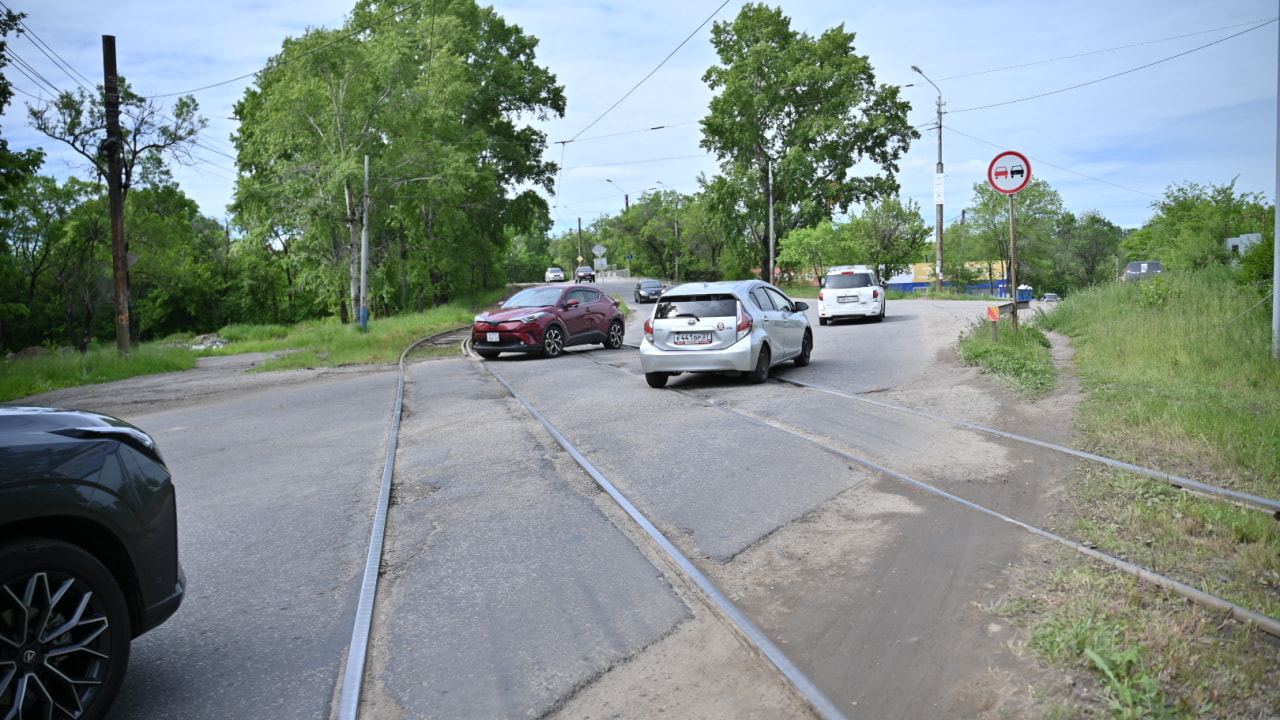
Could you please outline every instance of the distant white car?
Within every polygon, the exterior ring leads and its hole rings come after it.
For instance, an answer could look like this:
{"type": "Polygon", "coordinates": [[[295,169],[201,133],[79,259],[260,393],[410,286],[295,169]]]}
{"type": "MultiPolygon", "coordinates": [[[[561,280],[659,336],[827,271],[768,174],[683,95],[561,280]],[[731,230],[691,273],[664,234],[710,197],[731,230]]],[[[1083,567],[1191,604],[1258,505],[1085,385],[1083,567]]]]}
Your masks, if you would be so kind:
{"type": "Polygon", "coordinates": [[[886,311],[885,290],[873,269],[863,265],[831,267],[823,280],[818,303],[819,324],[826,325],[829,321],[856,318],[869,318],[876,322],[883,321],[886,311]]]}
{"type": "Polygon", "coordinates": [[[545,274],[545,282],[561,282],[565,280],[565,273],[560,267],[549,267],[545,274]]]}

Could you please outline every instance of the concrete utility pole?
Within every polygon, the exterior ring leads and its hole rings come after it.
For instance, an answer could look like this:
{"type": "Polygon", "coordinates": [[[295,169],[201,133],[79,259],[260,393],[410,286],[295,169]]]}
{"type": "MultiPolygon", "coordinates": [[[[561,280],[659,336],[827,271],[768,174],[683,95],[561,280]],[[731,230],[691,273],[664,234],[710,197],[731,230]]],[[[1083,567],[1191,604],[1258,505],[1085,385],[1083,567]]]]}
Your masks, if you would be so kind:
{"type": "Polygon", "coordinates": [[[124,229],[124,195],[121,178],[123,146],[119,122],[119,98],[115,40],[114,36],[102,35],[104,70],[105,112],[107,137],[99,149],[100,154],[106,154],[108,162],[107,177],[111,234],[112,240],[113,272],[117,346],[120,354],[127,355],[130,351],[130,331],[131,327],[127,248],[124,229]]]}
{"type": "Polygon", "coordinates": [[[935,89],[938,93],[937,100],[937,116],[938,150],[934,187],[935,192],[936,219],[935,224],[936,266],[935,289],[940,293],[943,289],[943,239],[944,205],[943,191],[944,173],[942,136],[943,122],[943,103],[940,90],[932,80],[928,78],[918,66],[912,65],[912,69],[926,79],[935,89]]]}

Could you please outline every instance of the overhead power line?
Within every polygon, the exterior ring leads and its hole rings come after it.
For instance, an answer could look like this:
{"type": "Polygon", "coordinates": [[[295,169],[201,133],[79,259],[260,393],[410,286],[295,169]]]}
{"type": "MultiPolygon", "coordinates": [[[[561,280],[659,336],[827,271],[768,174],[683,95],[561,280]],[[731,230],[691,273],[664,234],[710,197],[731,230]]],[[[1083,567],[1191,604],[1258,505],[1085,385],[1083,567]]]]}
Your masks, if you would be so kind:
{"type": "Polygon", "coordinates": [[[1261,28],[1277,21],[1275,17],[1245,30],[1192,49],[1149,63],[1100,78],[1068,87],[1018,99],[976,107],[949,111],[953,113],[967,112],[994,108],[1041,98],[1061,93],[1099,83],[1161,64],[1199,51],[1261,28]]]}

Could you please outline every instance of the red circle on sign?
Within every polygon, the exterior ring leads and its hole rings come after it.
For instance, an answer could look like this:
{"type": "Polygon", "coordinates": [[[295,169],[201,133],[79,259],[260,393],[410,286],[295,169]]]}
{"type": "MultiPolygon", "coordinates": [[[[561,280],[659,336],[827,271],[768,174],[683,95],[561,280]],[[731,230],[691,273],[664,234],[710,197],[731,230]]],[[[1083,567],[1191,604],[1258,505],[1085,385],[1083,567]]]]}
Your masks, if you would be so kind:
{"type": "Polygon", "coordinates": [[[1031,165],[1028,159],[1020,153],[1012,151],[1006,151],[997,156],[990,164],[988,170],[988,181],[996,191],[1006,194],[1014,194],[1025,188],[1031,178],[1031,165]]]}

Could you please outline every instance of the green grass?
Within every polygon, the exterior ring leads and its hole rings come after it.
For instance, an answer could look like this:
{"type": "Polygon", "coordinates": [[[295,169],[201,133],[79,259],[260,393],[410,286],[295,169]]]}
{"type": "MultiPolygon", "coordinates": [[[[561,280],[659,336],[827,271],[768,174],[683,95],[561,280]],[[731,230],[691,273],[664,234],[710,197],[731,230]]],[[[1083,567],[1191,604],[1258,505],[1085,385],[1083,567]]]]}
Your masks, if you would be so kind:
{"type": "MultiPolygon", "coordinates": [[[[1037,327],[1069,335],[1086,398],[1076,415],[1077,444],[1090,452],[1268,498],[1280,498],[1280,363],[1270,358],[1270,308],[1256,292],[1236,287],[1227,269],[1167,276],[1135,285],[1111,284],[1074,294],[1034,321],[1037,327]]],[[[1059,668],[1092,675],[1105,695],[1107,705],[1088,716],[1128,718],[1280,717],[1279,640],[1109,569],[1074,557],[1064,557],[1057,573],[1030,591],[1033,599],[1011,598],[1005,604],[1027,618],[1031,647],[1059,668]]],[[[1071,477],[1071,514],[1057,520],[1066,536],[1272,618],[1280,618],[1280,523],[1265,513],[1191,495],[1144,475],[1082,462],[1071,477]]],[[[962,354],[1019,384],[1043,354],[1037,341],[996,351],[974,331],[960,343],[962,354]]],[[[1050,717],[1080,716],[1080,708],[1051,708],[1050,717]]]]}
{"type": "MultiPolygon", "coordinates": [[[[469,324],[480,310],[498,302],[507,291],[494,291],[419,314],[371,320],[366,329],[329,320],[311,321],[292,326],[270,325],[231,325],[219,330],[218,335],[232,343],[220,349],[193,350],[188,347],[193,335],[173,336],[157,342],[138,344],[123,358],[114,346],[94,348],[87,353],[62,353],[19,360],[4,360],[0,377],[0,402],[6,402],[57,389],[100,383],[140,376],[195,368],[197,357],[283,351],[279,358],[266,362],[257,370],[264,371],[309,367],[334,367],[346,364],[395,363],[405,348],[422,337],[469,324]]],[[[448,349],[433,352],[457,352],[448,349]]]]}
{"type": "Polygon", "coordinates": [[[1056,387],[1056,374],[1050,354],[1051,345],[1044,333],[1020,317],[1019,329],[1014,331],[1011,318],[1002,319],[993,333],[990,321],[978,321],[971,326],[967,334],[962,336],[958,345],[958,355],[968,364],[978,366],[1029,398],[1041,397],[1056,387]]]}
{"type": "Polygon", "coordinates": [[[192,369],[195,365],[196,355],[184,347],[156,343],[143,345],[135,349],[126,357],[121,357],[115,346],[95,347],[83,354],[75,352],[56,353],[28,359],[0,361],[0,402],[6,402],[58,389],[113,381],[138,376],[192,369]]]}

